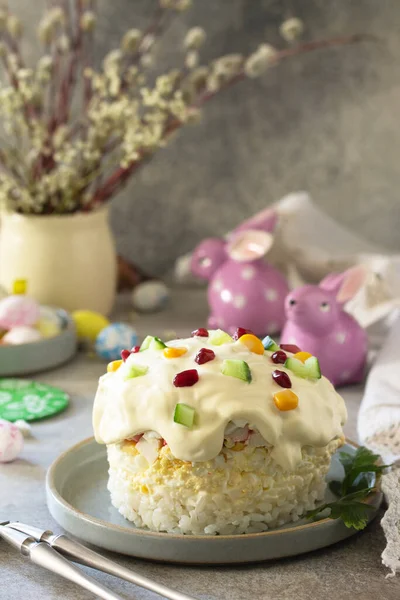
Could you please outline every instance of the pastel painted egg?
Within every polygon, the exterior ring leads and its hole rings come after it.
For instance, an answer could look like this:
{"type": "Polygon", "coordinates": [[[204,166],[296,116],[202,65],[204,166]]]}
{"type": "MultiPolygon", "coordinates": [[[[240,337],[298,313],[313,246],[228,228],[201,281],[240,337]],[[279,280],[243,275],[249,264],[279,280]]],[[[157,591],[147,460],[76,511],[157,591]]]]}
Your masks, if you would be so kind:
{"type": "Polygon", "coordinates": [[[42,337],[41,333],[36,329],[31,327],[23,326],[20,326],[11,328],[2,338],[2,343],[10,345],[17,345],[30,343],[40,341],[42,337]]]}
{"type": "Polygon", "coordinates": [[[42,337],[47,338],[55,337],[60,333],[61,329],[59,324],[50,319],[40,318],[36,325],[36,329],[38,330],[42,337]]]}
{"type": "Polygon", "coordinates": [[[40,318],[36,324],[36,328],[41,334],[45,338],[54,337],[60,333],[64,326],[64,323],[62,315],[57,309],[52,308],[48,306],[40,306],[40,318]]]}
{"type": "Polygon", "coordinates": [[[134,328],[129,325],[122,323],[113,323],[102,330],[97,337],[95,344],[96,353],[102,358],[108,361],[118,360],[122,350],[131,348],[137,344],[138,338],[137,334],[134,328]]]}
{"type": "Polygon", "coordinates": [[[27,296],[21,295],[12,295],[5,298],[0,301],[0,328],[6,329],[10,329],[16,326],[30,326],[35,324],[39,320],[40,314],[40,308],[38,303],[33,299],[27,296]]]}
{"type": "Polygon", "coordinates": [[[149,282],[144,282],[135,287],[132,293],[131,299],[134,308],[140,312],[152,312],[163,309],[169,300],[170,294],[168,287],[162,281],[147,281],[149,282]]]}
{"type": "Polygon", "coordinates": [[[5,463],[13,461],[19,455],[23,448],[24,440],[22,433],[14,424],[0,418],[0,463],[5,463]]]}
{"type": "Polygon", "coordinates": [[[77,310],[72,313],[72,317],[76,328],[78,338],[80,341],[84,341],[88,340],[95,343],[97,337],[102,330],[107,327],[110,323],[108,319],[99,313],[86,310],[77,310]]]}

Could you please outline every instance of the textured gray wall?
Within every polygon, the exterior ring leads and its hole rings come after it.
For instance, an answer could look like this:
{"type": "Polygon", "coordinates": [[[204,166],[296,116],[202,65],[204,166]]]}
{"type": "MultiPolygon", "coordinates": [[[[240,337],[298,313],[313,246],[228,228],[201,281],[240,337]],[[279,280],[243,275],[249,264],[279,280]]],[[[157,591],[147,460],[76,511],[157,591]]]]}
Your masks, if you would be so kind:
{"type": "MultiPolygon", "coordinates": [[[[194,6],[169,33],[159,53],[161,64],[173,64],[179,55],[178,48],[185,26],[203,25],[210,36],[204,56],[208,58],[233,51],[249,52],[266,36],[271,43],[283,45],[276,31],[287,9],[291,9],[306,22],[307,39],[362,32],[374,33],[382,38],[382,43],[339,48],[298,57],[268,72],[261,80],[245,82],[225,93],[208,105],[201,125],[187,129],[165,150],[161,151],[135,178],[113,204],[112,222],[120,253],[156,275],[165,272],[177,256],[192,248],[202,237],[221,233],[288,192],[300,189],[308,190],[321,207],[338,220],[370,239],[391,249],[400,250],[400,204],[399,200],[400,168],[400,30],[400,2],[396,0],[295,0],[291,3],[277,0],[194,0],[194,6]]],[[[142,26],[152,4],[151,0],[99,0],[98,55],[115,44],[127,26],[142,26]]],[[[11,0],[10,4],[32,28],[43,0],[11,0]]]]}

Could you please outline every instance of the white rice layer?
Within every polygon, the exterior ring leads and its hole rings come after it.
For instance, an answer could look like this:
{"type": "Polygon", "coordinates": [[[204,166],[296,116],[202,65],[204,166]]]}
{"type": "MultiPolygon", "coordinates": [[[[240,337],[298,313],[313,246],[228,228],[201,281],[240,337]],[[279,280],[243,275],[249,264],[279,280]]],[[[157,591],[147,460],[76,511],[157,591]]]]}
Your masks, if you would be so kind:
{"type": "Polygon", "coordinates": [[[342,444],[342,440],[336,439],[323,448],[305,447],[302,452],[302,460],[294,472],[284,471],[271,457],[270,448],[245,446],[238,451],[224,447],[219,455],[213,460],[201,463],[189,463],[174,458],[167,445],[161,448],[155,461],[150,465],[142,454],[138,452],[133,442],[124,442],[107,446],[110,467],[108,488],[111,493],[112,503],[123,516],[139,527],[146,527],[153,531],[190,534],[235,534],[261,532],[297,520],[308,511],[312,509],[323,499],[326,487],[325,477],[329,469],[332,454],[342,444]]]}

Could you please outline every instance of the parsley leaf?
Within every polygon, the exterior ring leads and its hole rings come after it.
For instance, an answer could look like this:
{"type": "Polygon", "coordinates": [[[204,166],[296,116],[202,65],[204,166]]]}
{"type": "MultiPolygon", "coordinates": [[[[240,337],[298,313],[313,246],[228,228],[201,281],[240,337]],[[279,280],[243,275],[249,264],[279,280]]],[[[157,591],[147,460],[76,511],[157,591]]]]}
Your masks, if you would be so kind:
{"type": "Polygon", "coordinates": [[[351,527],[357,530],[361,530],[365,528],[369,520],[369,511],[375,507],[358,501],[354,501],[350,503],[341,505],[339,509],[331,509],[331,518],[341,518],[347,528],[352,528],[351,527]],[[335,517],[335,510],[338,510],[338,512],[335,517]]]}
{"type": "Polygon", "coordinates": [[[345,476],[342,481],[330,481],[329,488],[339,498],[337,501],[321,505],[307,514],[307,518],[312,519],[323,517],[325,512],[329,512],[326,516],[332,519],[340,518],[347,527],[359,530],[366,528],[369,518],[369,513],[374,507],[362,501],[375,491],[376,480],[389,465],[376,465],[380,457],[364,447],[359,447],[354,455],[343,452],[339,454],[339,459],[344,468],[345,476]]]}
{"type": "Polygon", "coordinates": [[[378,465],[376,464],[380,457],[364,447],[360,447],[353,456],[343,452],[339,454],[339,458],[345,470],[345,476],[342,485],[342,495],[345,495],[352,491],[356,484],[360,490],[362,487],[357,480],[360,475],[374,473],[379,476],[389,465],[378,465]]]}

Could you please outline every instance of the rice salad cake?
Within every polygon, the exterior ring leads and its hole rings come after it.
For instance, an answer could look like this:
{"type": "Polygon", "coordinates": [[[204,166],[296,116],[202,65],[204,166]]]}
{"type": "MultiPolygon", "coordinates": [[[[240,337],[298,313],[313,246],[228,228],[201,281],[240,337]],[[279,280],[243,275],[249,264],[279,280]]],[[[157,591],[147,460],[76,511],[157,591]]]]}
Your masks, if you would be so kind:
{"type": "Polygon", "coordinates": [[[100,378],[93,409],[93,425],[96,442],[107,445],[111,502],[124,517],[139,527],[158,532],[203,535],[255,533],[268,530],[299,519],[324,498],[327,474],[332,456],[344,441],[342,428],[347,416],[344,401],[327,379],[321,375],[317,358],[293,346],[280,347],[268,336],[262,341],[250,332],[239,327],[233,338],[221,330],[208,330],[200,328],[189,338],[163,342],[158,337],[147,336],[141,346],[122,353],[122,360],[109,363],[107,373],[100,378]]]}

